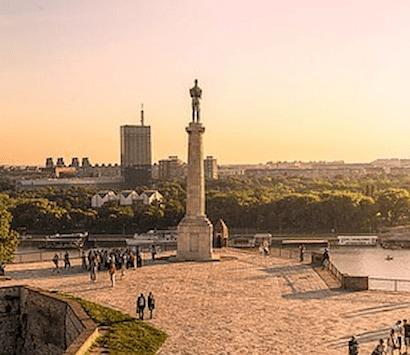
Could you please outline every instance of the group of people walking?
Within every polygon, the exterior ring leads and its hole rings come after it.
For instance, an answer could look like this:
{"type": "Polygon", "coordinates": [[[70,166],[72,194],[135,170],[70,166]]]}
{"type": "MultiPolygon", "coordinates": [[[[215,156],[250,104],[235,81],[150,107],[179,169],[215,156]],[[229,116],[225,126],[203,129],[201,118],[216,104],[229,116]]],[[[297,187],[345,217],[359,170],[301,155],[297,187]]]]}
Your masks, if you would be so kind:
{"type": "MultiPolygon", "coordinates": [[[[135,269],[143,266],[143,261],[142,252],[138,246],[133,249],[129,248],[123,249],[118,248],[112,249],[90,249],[87,254],[83,250],[81,256],[81,268],[89,272],[91,281],[96,282],[98,271],[107,270],[109,274],[112,288],[115,286],[117,271],[120,271],[121,278],[123,278],[127,269],[135,269]]],[[[64,269],[70,269],[71,265],[70,256],[67,250],[63,257],[57,253],[54,256],[52,260],[55,266],[54,271],[58,273],[60,272],[60,260],[64,260],[64,269]]],[[[150,249],[152,261],[155,261],[157,253],[157,249],[155,245],[151,245],[150,249]]]]}
{"type": "MultiPolygon", "coordinates": [[[[57,253],[56,253],[53,258],[52,260],[55,266],[54,271],[56,271],[58,274],[60,270],[60,262],[61,256],[57,253]]],[[[64,255],[63,262],[64,260],[64,269],[70,269],[71,267],[70,255],[69,254],[67,250],[64,255]]]]}
{"type": "MultiPolygon", "coordinates": [[[[81,256],[82,264],[82,269],[90,272],[90,281],[96,281],[98,271],[107,270],[110,277],[111,287],[115,287],[117,270],[120,270],[122,279],[127,269],[142,267],[142,254],[140,248],[137,246],[135,250],[127,249],[90,249],[87,254],[83,251],[81,256]]],[[[145,309],[148,308],[150,319],[152,319],[155,308],[155,299],[153,293],[149,292],[147,299],[142,292],[137,298],[136,303],[136,312],[140,320],[144,320],[145,309]]],[[[64,263],[64,269],[71,268],[70,256],[67,250],[63,257],[57,253],[54,256],[52,260],[55,266],[54,270],[58,273],[60,272],[60,260],[63,259],[64,263]]],[[[157,248],[153,244],[150,249],[152,260],[155,260],[157,253],[157,248]]]]}
{"type": "Polygon", "coordinates": [[[150,319],[154,318],[153,317],[153,312],[155,308],[155,299],[151,291],[146,299],[142,292],[138,297],[136,303],[136,313],[137,313],[140,320],[144,320],[144,314],[146,306],[148,306],[148,309],[150,313],[150,319]]]}
{"type": "MultiPolygon", "coordinates": [[[[124,277],[127,269],[135,269],[143,266],[143,261],[142,252],[138,246],[133,250],[129,248],[125,249],[91,249],[86,257],[84,251],[82,254],[82,268],[88,270],[90,273],[90,279],[95,282],[96,280],[97,271],[107,270],[109,274],[112,288],[115,285],[117,270],[119,270],[122,279],[124,277]]],[[[152,261],[154,262],[157,250],[154,244],[151,248],[152,261]]]]}
{"type": "MultiPolygon", "coordinates": [[[[402,320],[404,321],[398,320],[390,330],[387,339],[379,339],[378,343],[370,355],[404,355],[408,354],[408,350],[410,346],[410,323],[408,323],[406,319],[402,320]]],[[[359,355],[359,344],[356,338],[353,336],[349,341],[348,345],[349,351],[349,355],[359,355]]]]}

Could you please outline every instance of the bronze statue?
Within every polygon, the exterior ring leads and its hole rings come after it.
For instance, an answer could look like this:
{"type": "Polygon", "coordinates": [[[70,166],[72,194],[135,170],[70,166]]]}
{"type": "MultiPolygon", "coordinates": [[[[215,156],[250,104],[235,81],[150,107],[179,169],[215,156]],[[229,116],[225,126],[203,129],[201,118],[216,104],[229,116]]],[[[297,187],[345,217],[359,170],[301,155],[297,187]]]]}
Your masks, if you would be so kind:
{"type": "Polygon", "coordinates": [[[194,82],[194,87],[190,89],[190,95],[192,99],[192,121],[195,122],[199,123],[200,121],[200,101],[202,93],[202,91],[199,87],[197,78],[194,82]]]}

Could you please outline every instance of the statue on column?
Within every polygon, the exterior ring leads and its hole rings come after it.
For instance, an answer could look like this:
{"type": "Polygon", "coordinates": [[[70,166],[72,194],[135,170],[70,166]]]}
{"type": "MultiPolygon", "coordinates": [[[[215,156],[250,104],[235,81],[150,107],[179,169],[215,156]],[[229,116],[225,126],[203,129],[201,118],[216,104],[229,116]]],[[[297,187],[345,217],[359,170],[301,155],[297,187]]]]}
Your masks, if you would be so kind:
{"type": "Polygon", "coordinates": [[[190,89],[190,95],[192,99],[192,122],[200,123],[200,101],[202,93],[202,89],[198,86],[198,81],[196,78],[194,82],[194,87],[190,89]]]}

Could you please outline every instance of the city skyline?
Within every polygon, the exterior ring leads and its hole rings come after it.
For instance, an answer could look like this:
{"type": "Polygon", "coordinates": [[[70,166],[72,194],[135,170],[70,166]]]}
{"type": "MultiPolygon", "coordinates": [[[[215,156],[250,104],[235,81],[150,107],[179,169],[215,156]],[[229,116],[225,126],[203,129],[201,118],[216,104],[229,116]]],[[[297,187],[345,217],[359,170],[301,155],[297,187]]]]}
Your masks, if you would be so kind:
{"type": "Polygon", "coordinates": [[[203,90],[202,113],[207,130],[205,134],[206,154],[215,156],[220,164],[255,163],[280,160],[344,160],[348,162],[363,162],[392,157],[405,158],[410,156],[410,143],[406,134],[410,127],[407,115],[410,105],[407,95],[410,53],[406,47],[410,32],[407,22],[410,6],[407,2],[368,1],[335,3],[316,0],[308,3],[293,1],[288,5],[278,1],[257,1],[252,3],[225,1],[174,2],[172,6],[162,2],[122,2],[113,9],[110,2],[4,1],[0,3],[0,53],[2,60],[0,67],[0,119],[2,131],[0,164],[42,165],[47,156],[88,156],[95,162],[115,163],[120,161],[119,126],[139,122],[139,103],[144,102],[147,122],[152,128],[153,162],[175,154],[186,160],[185,128],[190,119],[188,91],[193,79],[197,77],[203,90]]]}

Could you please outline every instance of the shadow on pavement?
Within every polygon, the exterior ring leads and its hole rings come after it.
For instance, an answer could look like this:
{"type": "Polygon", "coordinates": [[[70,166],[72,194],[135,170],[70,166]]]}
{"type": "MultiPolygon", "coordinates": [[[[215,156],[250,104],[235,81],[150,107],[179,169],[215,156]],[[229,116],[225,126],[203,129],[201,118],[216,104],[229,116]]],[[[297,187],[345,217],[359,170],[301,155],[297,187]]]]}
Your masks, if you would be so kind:
{"type": "Polygon", "coordinates": [[[365,308],[357,310],[351,312],[347,312],[341,315],[343,317],[347,318],[351,318],[372,314],[393,311],[398,309],[409,308],[410,306],[410,302],[405,302],[407,303],[386,304],[373,307],[365,308]]]}
{"type": "Polygon", "coordinates": [[[282,276],[284,273],[289,274],[294,274],[299,273],[305,271],[312,270],[311,266],[308,264],[299,264],[297,265],[288,265],[271,267],[262,269],[262,271],[263,271],[272,275],[278,275],[282,276]]]}
{"type": "MultiPolygon", "coordinates": [[[[376,330],[365,332],[358,334],[354,334],[360,346],[360,343],[367,343],[374,342],[377,346],[377,341],[382,338],[385,339],[388,335],[390,329],[389,327],[383,328],[376,330]]],[[[344,347],[347,349],[347,345],[350,338],[353,334],[336,339],[327,343],[326,345],[331,348],[336,349],[344,347]]]]}
{"type": "Polygon", "coordinates": [[[304,292],[295,292],[290,294],[286,294],[282,296],[283,298],[293,300],[318,300],[325,299],[338,296],[350,292],[342,289],[319,289],[317,290],[312,290],[304,292]]]}

